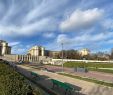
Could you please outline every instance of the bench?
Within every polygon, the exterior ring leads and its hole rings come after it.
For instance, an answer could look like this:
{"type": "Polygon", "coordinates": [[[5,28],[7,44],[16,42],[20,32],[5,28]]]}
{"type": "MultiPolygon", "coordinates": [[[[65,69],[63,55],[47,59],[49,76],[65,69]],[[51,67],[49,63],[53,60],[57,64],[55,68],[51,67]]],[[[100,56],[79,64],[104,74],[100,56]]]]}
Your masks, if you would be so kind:
{"type": "Polygon", "coordinates": [[[31,74],[35,80],[37,77],[40,79],[39,75],[37,73],[33,72],[31,72],[31,74]]]}
{"type": "Polygon", "coordinates": [[[58,81],[59,80],[51,79],[52,83],[53,83],[53,87],[52,87],[53,89],[55,85],[58,87],[60,87],[64,89],[65,91],[65,95],[68,93],[66,92],[70,92],[70,95],[71,95],[71,91],[74,91],[74,88],[70,85],[66,83],[58,81]]]}

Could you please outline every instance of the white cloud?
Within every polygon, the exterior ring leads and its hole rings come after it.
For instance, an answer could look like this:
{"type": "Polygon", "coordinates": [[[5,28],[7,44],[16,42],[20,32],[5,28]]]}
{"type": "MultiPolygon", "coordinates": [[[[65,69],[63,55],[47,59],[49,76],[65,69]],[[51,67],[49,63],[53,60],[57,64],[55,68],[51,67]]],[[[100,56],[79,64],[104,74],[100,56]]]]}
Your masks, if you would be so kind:
{"type": "Polygon", "coordinates": [[[1,2],[0,3],[0,14],[2,14],[3,13],[5,9],[5,5],[1,2]]]}
{"type": "Polygon", "coordinates": [[[57,1],[53,0],[42,0],[41,4],[36,7],[33,9],[32,8],[30,12],[29,10],[29,12],[25,17],[24,22],[28,22],[27,23],[34,20],[34,19],[42,17],[46,15],[47,17],[49,13],[50,14],[52,15],[56,13],[55,12],[57,13],[61,7],[68,3],[70,1],[68,0],[62,0],[59,2],[56,0],[57,1]]]}
{"type": "Polygon", "coordinates": [[[28,24],[21,26],[4,26],[0,25],[0,35],[5,36],[29,36],[37,34],[40,32],[53,31],[55,31],[57,28],[57,24],[55,19],[51,18],[43,18],[45,19],[41,19],[41,20],[34,23],[28,24]]]}
{"type": "Polygon", "coordinates": [[[102,24],[103,28],[108,29],[113,29],[113,19],[107,19],[103,21],[102,20],[102,24]]]}
{"type": "MultiPolygon", "coordinates": [[[[69,46],[74,46],[89,45],[96,44],[100,44],[100,43],[110,39],[111,37],[112,39],[113,33],[111,32],[107,32],[105,33],[100,33],[93,35],[95,34],[88,34],[84,33],[84,34],[78,36],[70,37],[64,34],[60,34],[57,38],[57,43],[61,44],[62,43],[68,44],[67,43],[71,45],[69,46]]],[[[109,40],[108,43],[110,43],[109,40]]]]}
{"type": "Polygon", "coordinates": [[[55,37],[55,34],[51,32],[46,32],[48,33],[44,33],[43,36],[44,37],[48,38],[52,38],[55,37]]]}
{"type": "MultiPolygon", "coordinates": [[[[93,46],[96,42],[96,44],[100,44],[105,43],[112,44],[112,33],[100,33],[100,31],[104,31],[102,30],[108,31],[113,29],[112,11],[113,7],[112,8],[112,4],[110,1],[110,7],[108,3],[102,6],[101,5],[108,1],[103,0],[105,1],[100,0],[99,2],[88,0],[88,2],[85,1],[87,0],[80,0],[82,1],[76,0],[60,0],[60,2],[57,0],[18,0],[7,0],[7,2],[4,2],[4,0],[0,0],[0,38],[5,39],[13,39],[13,36],[15,36],[16,41],[20,39],[17,38],[22,38],[21,40],[25,43],[26,43],[24,40],[26,38],[31,39],[38,34],[41,35],[39,40],[46,38],[50,38],[49,40],[53,41],[53,43],[45,43],[49,48],[54,49],[58,48],[61,49],[61,44],[62,42],[67,44],[71,47],[81,45],[85,45],[89,46],[89,44],[93,46]],[[72,32],[72,34],[70,33],[66,34],[64,32],[66,31],[74,31],[78,30],[78,32],[81,28],[82,32],[76,33],[72,32]],[[61,29],[61,31],[64,31],[63,33],[65,34],[59,34],[59,29],[61,29]],[[63,16],[68,17],[61,21],[61,18],[62,20],[63,16]],[[101,23],[97,23],[100,21],[102,22],[103,27],[100,26],[101,23]],[[100,8],[99,5],[103,9],[98,9],[100,8]],[[105,18],[102,21],[101,18],[105,18]],[[57,38],[55,36],[59,35],[57,38]],[[104,12],[103,10],[105,10],[105,14],[104,12]],[[26,37],[24,36],[28,36],[30,37],[26,37]],[[105,9],[107,8],[108,10],[105,9]],[[66,15],[69,14],[71,15],[66,15]],[[22,37],[24,37],[24,39],[22,37]]],[[[15,47],[13,51],[21,53],[26,51],[31,45],[24,46],[20,46],[20,42],[12,42],[8,44],[15,47]]]]}
{"type": "Polygon", "coordinates": [[[10,41],[9,46],[15,46],[20,44],[20,42],[11,42],[10,41]]]}
{"type": "Polygon", "coordinates": [[[8,10],[3,18],[2,17],[1,23],[3,23],[8,20],[11,16],[15,14],[15,13],[18,11],[14,12],[16,7],[15,8],[14,0],[12,0],[10,6],[11,6],[8,10]]]}
{"type": "Polygon", "coordinates": [[[72,39],[71,38],[67,38],[69,37],[65,34],[60,34],[57,38],[57,43],[61,44],[62,43],[69,44],[67,43],[72,43],[72,39]]]}
{"type": "Polygon", "coordinates": [[[62,22],[61,21],[60,27],[62,31],[68,31],[78,29],[82,29],[89,28],[91,26],[101,18],[103,14],[103,10],[97,9],[99,8],[95,8],[93,9],[89,9],[84,11],[80,10],[77,10],[72,13],[69,18],[68,18],[62,22]]]}
{"type": "MultiPolygon", "coordinates": [[[[48,0],[36,0],[30,1],[26,0],[25,2],[20,1],[18,2],[14,1],[16,0],[12,0],[8,3],[11,4],[7,6],[6,9],[6,10],[8,10],[3,13],[4,14],[0,22],[0,36],[2,35],[4,37],[9,36],[13,37],[14,36],[29,36],[37,34],[41,32],[52,31],[56,31],[58,26],[58,22],[57,18],[50,16],[47,15],[54,14],[53,12],[57,12],[55,13],[58,14],[57,9],[58,9],[64,5],[69,1],[67,0],[63,0],[60,2],[59,2],[51,0],[47,1],[48,0]],[[55,5],[53,4],[56,2],[58,2],[55,5]],[[36,19],[39,17],[41,19],[36,19]]],[[[52,34],[50,35],[46,35],[49,37],[51,36],[52,38],[52,34]]],[[[2,6],[4,5],[2,4],[1,4],[2,6]]]]}

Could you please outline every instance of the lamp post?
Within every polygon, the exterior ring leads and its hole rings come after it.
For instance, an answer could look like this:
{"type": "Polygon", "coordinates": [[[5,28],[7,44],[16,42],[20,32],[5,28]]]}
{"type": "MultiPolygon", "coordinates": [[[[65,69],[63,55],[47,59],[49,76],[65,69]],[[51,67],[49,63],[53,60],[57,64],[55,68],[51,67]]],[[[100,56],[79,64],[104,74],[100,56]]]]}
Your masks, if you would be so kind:
{"type": "Polygon", "coordinates": [[[63,52],[63,43],[61,43],[62,47],[62,73],[64,71],[63,62],[63,55],[64,57],[63,52]]]}

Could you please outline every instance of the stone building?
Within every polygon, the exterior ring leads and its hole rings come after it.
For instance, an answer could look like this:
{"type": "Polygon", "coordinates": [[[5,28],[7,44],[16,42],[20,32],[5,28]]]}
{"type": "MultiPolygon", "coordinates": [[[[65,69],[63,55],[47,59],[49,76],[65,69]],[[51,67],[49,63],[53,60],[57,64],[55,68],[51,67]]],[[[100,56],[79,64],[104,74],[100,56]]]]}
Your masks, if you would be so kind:
{"type": "Polygon", "coordinates": [[[90,54],[90,50],[88,49],[83,49],[79,51],[79,52],[81,56],[85,56],[90,54]]]}
{"type": "Polygon", "coordinates": [[[50,60],[50,58],[46,56],[45,52],[45,48],[41,46],[34,46],[29,50],[27,54],[23,55],[19,54],[20,55],[16,54],[11,54],[11,47],[7,45],[9,44],[5,41],[1,40],[0,41],[0,55],[4,55],[2,56],[0,56],[0,58],[4,59],[5,60],[17,62],[21,61],[19,62],[26,62],[41,63],[48,63],[50,60]]]}
{"type": "Polygon", "coordinates": [[[7,54],[11,54],[11,47],[7,45],[9,44],[5,41],[1,40],[0,41],[0,56],[7,54]]]}
{"type": "Polygon", "coordinates": [[[34,46],[29,50],[28,51],[28,55],[37,56],[45,56],[45,48],[41,46],[34,46]]]}

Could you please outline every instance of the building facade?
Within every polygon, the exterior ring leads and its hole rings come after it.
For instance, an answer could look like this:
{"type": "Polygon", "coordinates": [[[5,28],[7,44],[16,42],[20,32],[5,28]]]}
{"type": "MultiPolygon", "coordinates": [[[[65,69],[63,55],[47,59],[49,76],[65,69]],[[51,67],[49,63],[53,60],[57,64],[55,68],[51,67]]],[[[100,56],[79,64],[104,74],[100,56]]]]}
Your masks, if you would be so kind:
{"type": "Polygon", "coordinates": [[[2,56],[6,54],[11,54],[11,47],[7,45],[9,44],[5,41],[1,40],[0,41],[0,56],[2,56]]]}
{"type": "Polygon", "coordinates": [[[45,56],[45,48],[41,46],[34,46],[29,50],[28,51],[28,55],[37,56],[45,56]]]}
{"type": "Polygon", "coordinates": [[[79,52],[81,56],[85,56],[90,54],[90,50],[88,49],[83,49],[79,51],[79,52]]]}

